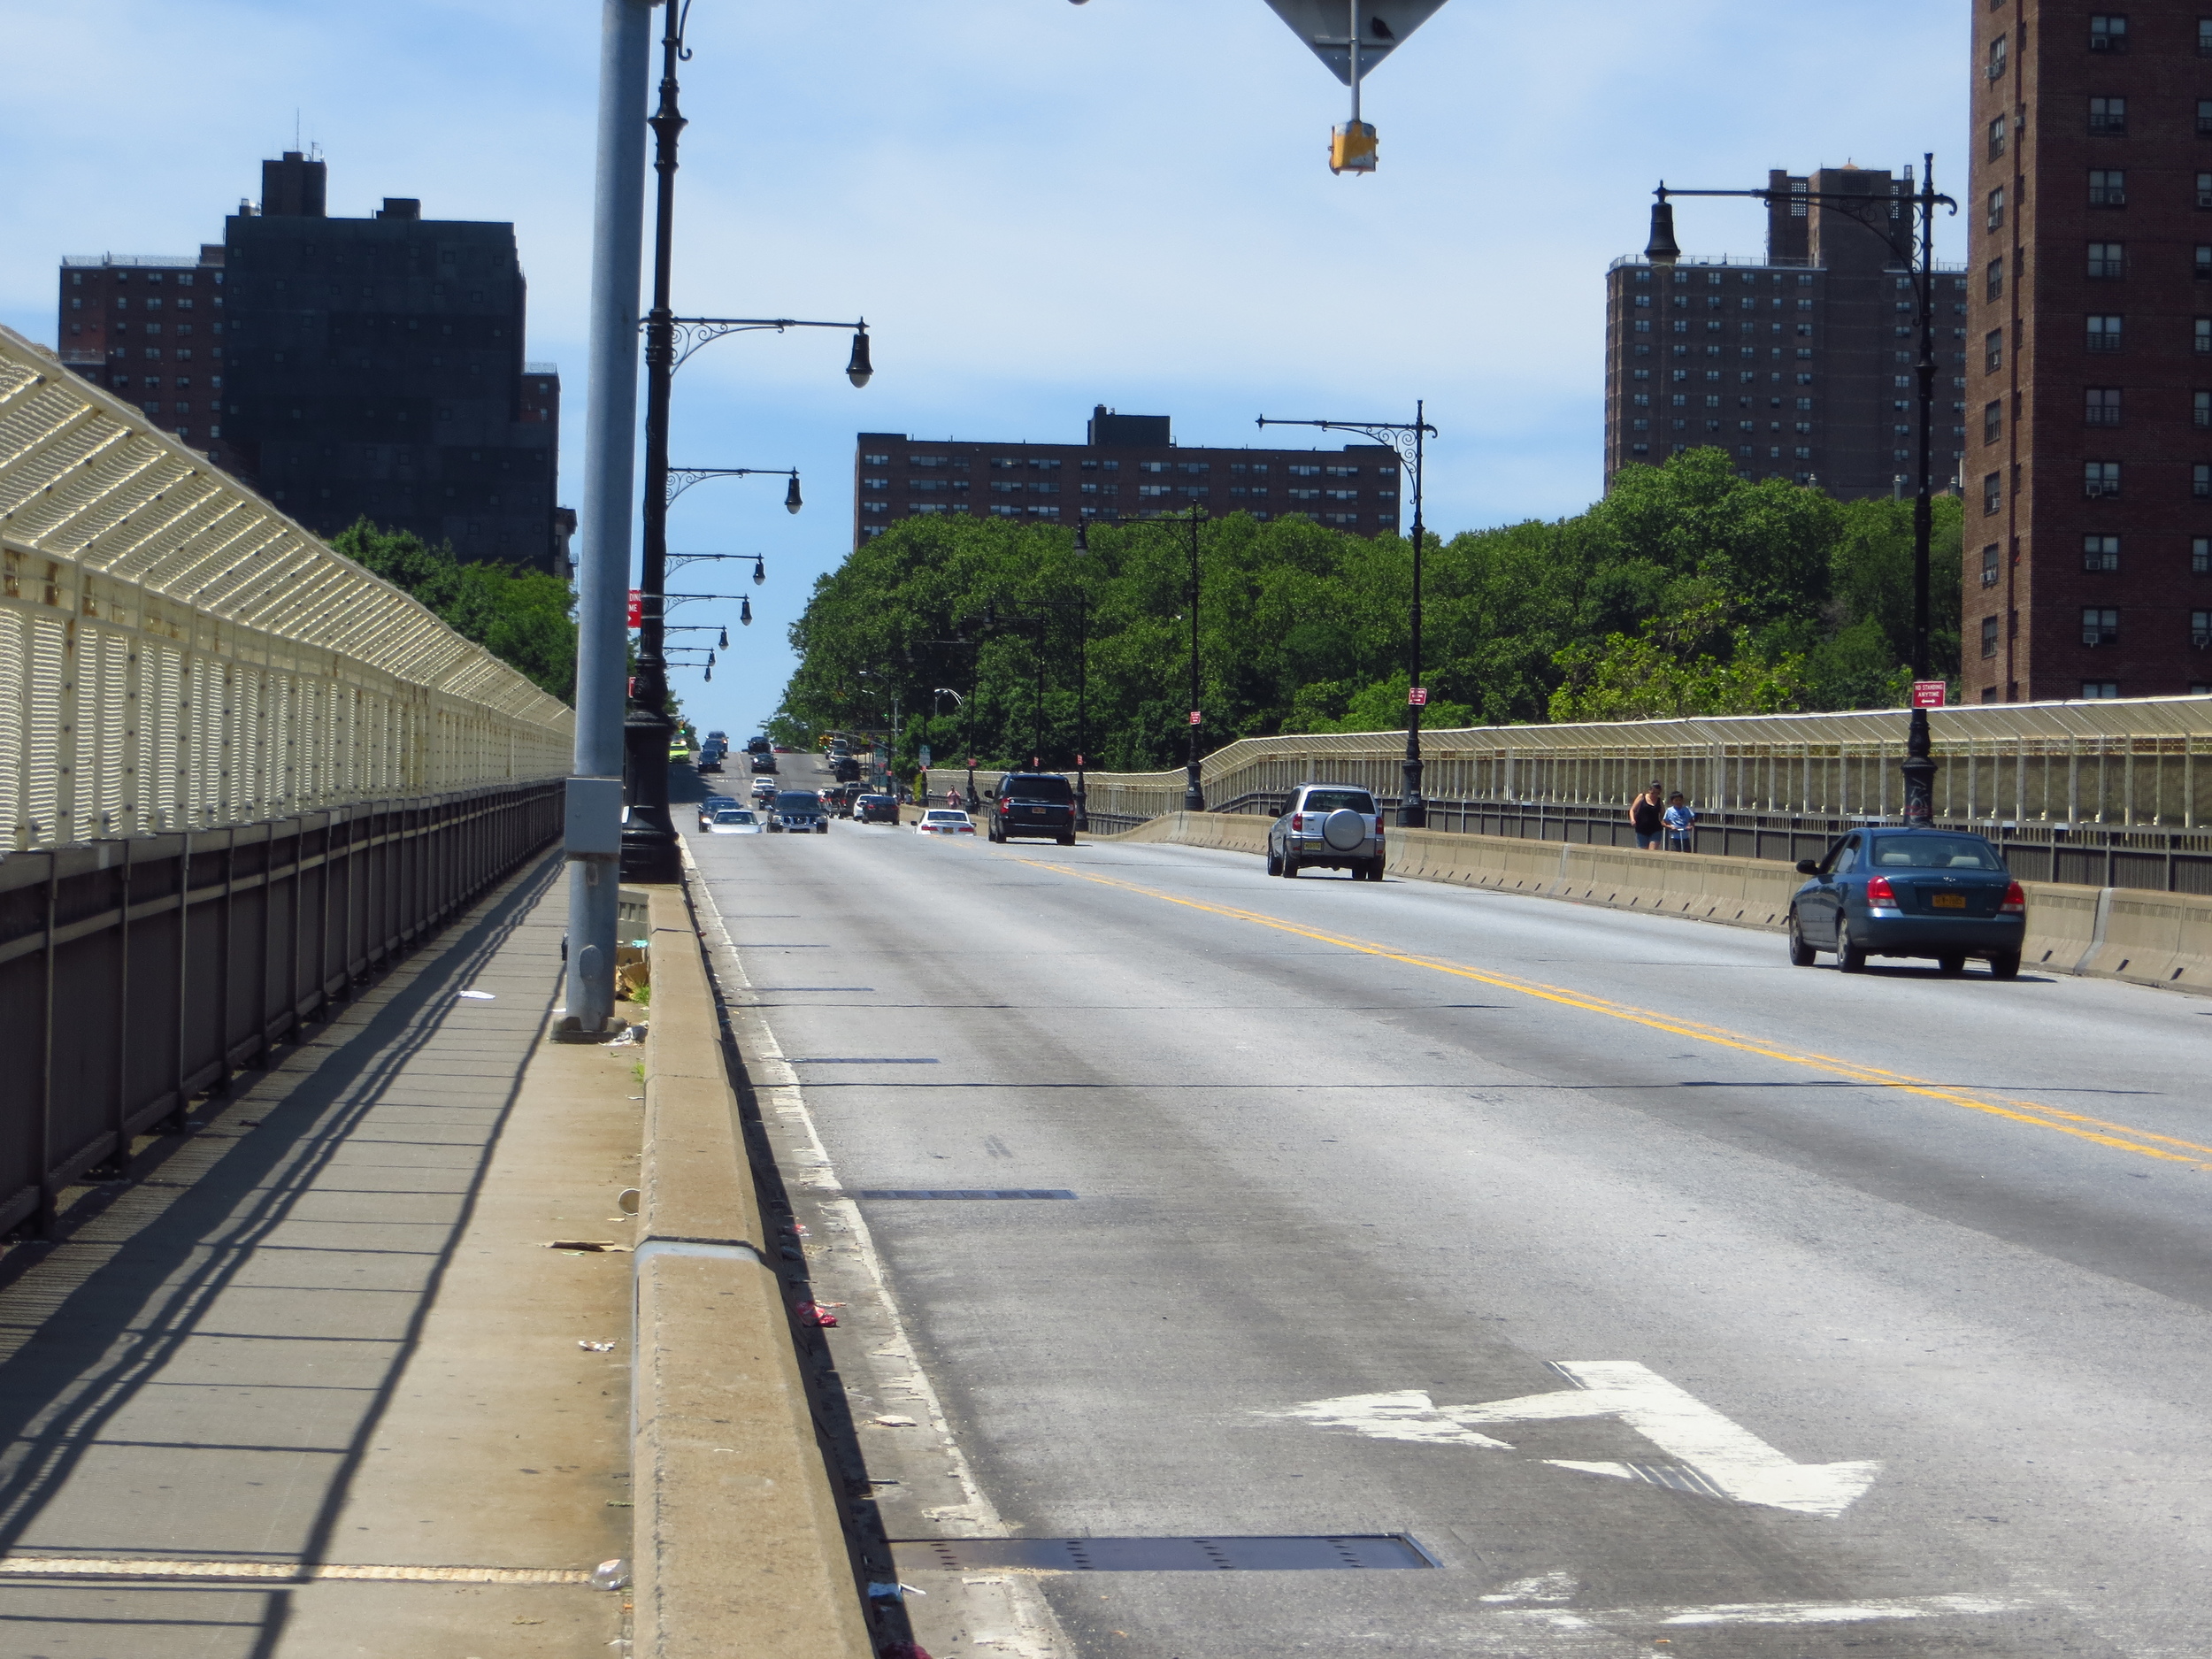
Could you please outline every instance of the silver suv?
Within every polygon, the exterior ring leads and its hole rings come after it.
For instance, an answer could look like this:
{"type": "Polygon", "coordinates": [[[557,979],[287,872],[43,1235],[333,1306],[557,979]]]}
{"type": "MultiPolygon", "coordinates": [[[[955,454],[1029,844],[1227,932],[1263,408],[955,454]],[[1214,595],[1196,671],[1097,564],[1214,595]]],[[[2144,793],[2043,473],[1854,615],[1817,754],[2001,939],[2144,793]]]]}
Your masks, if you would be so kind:
{"type": "Polygon", "coordinates": [[[1306,783],[1293,789],[1288,810],[1270,826],[1266,864],[1268,874],[1295,878],[1306,866],[1349,870],[1355,879],[1381,880],[1385,871],[1383,826],[1376,802],[1367,789],[1343,784],[1306,783]]]}

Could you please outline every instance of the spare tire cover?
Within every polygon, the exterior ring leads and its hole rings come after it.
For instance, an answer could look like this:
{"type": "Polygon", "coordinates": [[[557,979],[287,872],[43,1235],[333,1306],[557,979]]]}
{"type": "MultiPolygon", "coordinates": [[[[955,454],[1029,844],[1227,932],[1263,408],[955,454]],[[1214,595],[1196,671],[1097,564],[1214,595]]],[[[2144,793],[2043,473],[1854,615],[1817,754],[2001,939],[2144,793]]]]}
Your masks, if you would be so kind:
{"type": "Polygon", "coordinates": [[[1361,847],[1368,838],[1367,822],[1363,815],[1348,809],[1338,809],[1328,815],[1323,826],[1323,839],[1331,849],[1342,852],[1350,852],[1361,847]]]}

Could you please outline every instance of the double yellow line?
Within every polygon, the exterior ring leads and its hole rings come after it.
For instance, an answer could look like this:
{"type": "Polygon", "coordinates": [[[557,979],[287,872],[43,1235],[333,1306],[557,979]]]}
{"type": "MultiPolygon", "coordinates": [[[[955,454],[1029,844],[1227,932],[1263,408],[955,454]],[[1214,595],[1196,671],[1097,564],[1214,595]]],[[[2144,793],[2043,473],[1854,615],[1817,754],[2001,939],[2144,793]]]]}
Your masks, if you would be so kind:
{"type": "Polygon", "coordinates": [[[2050,1131],[2145,1157],[2212,1170],[2212,1148],[2038,1102],[1959,1088],[1838,1057],[1782,1047],[1740,1033],[1568,988],[1476,968],[1308,926],[1263,913],[1192,899],[1056,863],[1021,859],[1033,867],[1368,956],[1449,975],[1563,1006],[1828,1074],[1858,1084],[1917,1095],[1976,1112],[2050,1131]]]}

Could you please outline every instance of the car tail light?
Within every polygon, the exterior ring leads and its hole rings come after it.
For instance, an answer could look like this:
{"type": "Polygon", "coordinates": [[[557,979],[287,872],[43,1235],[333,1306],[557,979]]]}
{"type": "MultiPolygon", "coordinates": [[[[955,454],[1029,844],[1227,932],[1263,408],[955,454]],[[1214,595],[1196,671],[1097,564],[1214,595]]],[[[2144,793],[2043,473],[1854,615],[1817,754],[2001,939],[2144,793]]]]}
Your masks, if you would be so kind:
{"type": "Polygon", "coordinates": [[[1303,813],[1293,813],[1291,820],[1291,829],[1294,832],[1302,832],[1303,828],[1303,813]]]}
{"type": "Polygon", "coordinates": [[[2024,888],[2016,880],[2010,883],[2001,908],[1999,914],[2024,915],[2025,904],[2024,888]]]}
{"type": "Polygon", "coordinates": [[[1870,905],[1894,907],[1898,902],[1892,884],[1886,878],[1877,875],[1869,879],[1866,889],[1866,899],[1870,905]]]}
{"type": "Polygon", "coordinates": [[[1000,810],[1003,813],[1010,813],[1011,808],[1011,801],[1002,800],[1000,803],[1000,810]]]}

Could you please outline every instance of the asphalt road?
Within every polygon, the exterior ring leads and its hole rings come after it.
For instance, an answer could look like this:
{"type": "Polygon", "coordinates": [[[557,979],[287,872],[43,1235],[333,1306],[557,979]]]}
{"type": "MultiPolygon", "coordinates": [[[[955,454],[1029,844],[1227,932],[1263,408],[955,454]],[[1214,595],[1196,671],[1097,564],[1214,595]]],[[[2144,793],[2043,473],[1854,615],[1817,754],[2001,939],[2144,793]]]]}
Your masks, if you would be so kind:
{"type": "Polygon", "coordinates": [[[1411,1533],[1441,1571],[1071,1573],[1045,1584],[1082,1655],[1202,1659],[1254,1655],[2202,1655],[2212,1494],[2212,1093],[2203,1083],[2212,1002],[2073,979],[1789,969],[1778,936],[1409,881],[1270,880],[1256,859],[1155,845],[991,846],[841,823],[826,837],[696,838],[694,848],[845,1189],[1070,1188],[1074,1202],[862,1200],[861,1207],[960,1442],[1013,1531],[1036,1537],[1411,1533]]]}

